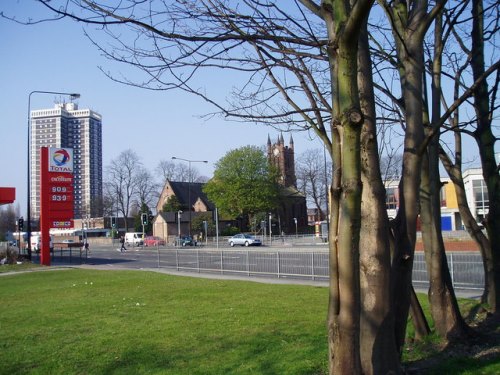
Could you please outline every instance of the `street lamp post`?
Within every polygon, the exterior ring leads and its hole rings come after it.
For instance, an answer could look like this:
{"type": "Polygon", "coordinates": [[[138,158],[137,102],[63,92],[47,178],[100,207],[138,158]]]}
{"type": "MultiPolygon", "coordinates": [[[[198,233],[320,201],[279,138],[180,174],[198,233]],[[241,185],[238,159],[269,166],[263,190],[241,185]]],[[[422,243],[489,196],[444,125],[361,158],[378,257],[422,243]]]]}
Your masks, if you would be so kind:
{"type": "Polygon", "coordinates": [[[59,92],[49,91],[44,91],[36,90],[30,92],[28,98],[28,124],[27,131],[28,129],[27,146],[27,211],[27,234],[28,256],[31,261],[32,252],[31,254],[31,193],[30,189],[31,169],[31,158],[30,160],[31,152],[30,144],[31,130],[31,96],[34,94],[47,94],[62,95],[69,96],[71,100],[80,98],[80,94],[76,93],[59,92]]]}
{"type": "Polygon", "coordinates": [[[208,223],[207,221],[203,221],[205,234],[205,245],[208,246],[208,223]]]}
{"type": "Polygon", "coordinates": [[[177,212],[178,218],[178,237],[177,242],[178,246],[180,246],[181,240],[180,241],[181,235],[181,214],[184,212],[180,210],[177,212]]]}
{"type": "Polygon", "coordinates": [[[191,200],[191,185],[192,181],[191,167],[191,163],[208,163],[208,161],[204,160],[191,160],[177,157],[173,156],[171,160],[179,160],[183,161],[188,162],[188,199],[189,221],[189,233],[188,233],[191,237],[191,213],[192,209],[191,200]]]}
{"type": "Polygon", "coordinates": [[[272,213],[269,213],[269,244],[272,245],[272,213]]]}

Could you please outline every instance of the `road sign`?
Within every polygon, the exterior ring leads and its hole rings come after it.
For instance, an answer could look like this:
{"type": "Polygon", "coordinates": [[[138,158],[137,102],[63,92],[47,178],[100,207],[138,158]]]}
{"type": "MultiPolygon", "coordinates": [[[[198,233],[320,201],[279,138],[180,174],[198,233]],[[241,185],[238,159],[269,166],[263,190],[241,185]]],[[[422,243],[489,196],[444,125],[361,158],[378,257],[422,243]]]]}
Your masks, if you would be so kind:
{"type": "Polygon", "coordinates": [[[40,215],[41,239],[42,243],[40,255],[40,263],[46,265],[50,265],[50,248],[49,234],[50,228],[72,228],[73,224],[74,210],[73,205],[74,201],[73,194],[73,153],[72,149],[66,148],[41,147],[40,188],[40,215]]]}

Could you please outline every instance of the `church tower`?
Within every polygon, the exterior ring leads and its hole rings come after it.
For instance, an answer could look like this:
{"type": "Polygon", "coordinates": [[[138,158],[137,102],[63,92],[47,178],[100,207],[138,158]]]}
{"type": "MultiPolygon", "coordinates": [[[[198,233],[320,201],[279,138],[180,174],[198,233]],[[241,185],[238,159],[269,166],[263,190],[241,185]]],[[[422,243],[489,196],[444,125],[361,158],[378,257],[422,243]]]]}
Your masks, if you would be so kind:
{"type": "Polygon", "coordinates": [[[269,135],[268,138],[267,147],[268,159],[271,164],[276,166],[279,172],[279,183],[285,187],[296,187],[295,163],[294,160],[294,144],[292,136],[290,136],[289,146],[286,146],[282,134],[279,135],[276,144],[272,144],[269,135]]]}

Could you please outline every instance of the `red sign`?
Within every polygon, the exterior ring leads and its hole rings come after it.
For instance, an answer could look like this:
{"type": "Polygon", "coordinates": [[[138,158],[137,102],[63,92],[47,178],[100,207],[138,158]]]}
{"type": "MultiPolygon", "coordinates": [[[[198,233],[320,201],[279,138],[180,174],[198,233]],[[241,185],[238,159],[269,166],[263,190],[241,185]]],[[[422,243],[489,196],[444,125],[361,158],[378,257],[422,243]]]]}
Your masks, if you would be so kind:
{"type": "Polygon", "coordinates": [[[0,205],[13,203],[15,200],[15,192],[16,194],[15,188],[7,187],[0,187],[0,205]]]}
{"type": "Polygon", "coordinates": [[[73,164],[72,160],[73,156],[72,149],[60,148],[53,148],[41,147],[41,172],[40,176],[41,186],[41,210],[40,217],[42,241],[41,256],[41,263],[45,265],[50,265],[49,238],[49,234],[50,228],[73,228],[73,224],[74,210],[73,205],[74,201],[73,194],[73,164]]]}

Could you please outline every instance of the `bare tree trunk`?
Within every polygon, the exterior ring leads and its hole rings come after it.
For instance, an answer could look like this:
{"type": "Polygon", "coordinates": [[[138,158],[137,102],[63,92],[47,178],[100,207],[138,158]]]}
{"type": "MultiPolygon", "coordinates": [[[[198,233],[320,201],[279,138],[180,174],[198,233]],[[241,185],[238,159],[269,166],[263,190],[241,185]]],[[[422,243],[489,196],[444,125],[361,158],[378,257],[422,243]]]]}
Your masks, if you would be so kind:
{"type": "Polygon", "coordinates": [[[361,216],[360,249],[361,337],[360,341],[361,363],[363,374],[385,374],[390,373],[397,374],[401,372],[398,353],[396,349],[394,337],[394,317],[392,309],[391,294],[386,292],[390,289],[390,277],[391,257],[389,241],[389,228],[387,212],[385,202],[385,191],[380,171],[375,118],[376,118],[374,93],[371,69],[372,63],[369,52],[367,26],[365,22],[360,38],[359,46],[358,79],[361,106],[364,116],[364,121],[361,137],[361,164],[362,172],[361,176],[363,188],[362,193],[361,216]]]}
{"type": "MultiPolygon", "coordinates": [[[[496,139],[492,132],[491,125],[492,117],[490,112],[487,80],[483,80],[474,93],[474,101],[477,118],[477,129],[475,133],[475,137],[478,144],[483,171],[483,176],[488,189],[489,211],[484,221],[491,247],[484,249],[488,253],[487,272],[492,279],[488,281],[488,292],[486,298],[493,313],[500,315],[500,178],[499,169],[495,157],[495,145],[496,139]]],[[[484,61],[484,9],[482,0],[472,0],[473,25],[472,30],[472,56],[471,63],[474,79],[478,79],[485,72],[484,61]]]]}
{"type": "Polygon", "coordinates": [[[437,154],[432,149],[438,146],[434,139],[429,146],[433,161],[430,161],[431,157],[424,156],[424,161],[422,171],[421,198],[421,212],[422,232],[427,268],[430,282],[428,295],[435,329],[441,337],[450,340],[463,338],[467,333],[467,327],[461,315],[452,284],[447,262],[441,230],[441,217],[439,191],[441,186],[438,169],[437,154]]]}
{"type": "Polygon", "coordinates": [[[322,2],[322,14],[327,27],[329,42],[327,50],[331,69],[332,93],[332,123],[331,127],[333,144],[332,153],[334,165],[332,199],[330,205],[332,217],[330,232],[330,299],[328,319],[329,347],[329,374],[361,374],[360,347],[360,288],[359,243],[361,215],[361,176],[360,139],[363,117],[360,106],[357,79],[357,64],[359,31],[371,7],[371,2],[357,2],[355,11],[346,8],[344,3],[331,0],[322,2]]]}
{"type": "Polygon", "coordinates": [[[441,148],[440,153],[440,158],[451,180],[454,185],[456,194],[459,211],[462,222],[471,237],[478,245],[482,258],[485,277],[484,291],[482,297],[482,302],[486,303],[490,294],[490,285],[495,285],[495,270],[493,266],[491,243],[479,226],[471,211],[467,200],[461,167],[461,163],[453,164],[447,154],[441,148]]]}
{"type": "Polygon", "coordinates": [[[415,339],[419,341],[423,340],[427,336],[429,335],[431,331],[428,323],[414,289],[412,285],[411,290],[411,294],[410,311],[413,321],[415,332],[415,339]]]}
{"type": "Polygon", "coordinates": [[[414,102],[422,100],[415,95],[415,87],[421,87],[421,72],[410,63],[406,62],[406,81],[408,86],[413,86],[413,88],[408,87],[405,91],[405,97],[407,117],[407,129],[405,137],[405,151],[403,157],[403,164],[402,177],[400,185],[401,199],[398,214],[398,227],[395,234],[395,254],[393,262],[393,288],[395,308],[395,338],[400,354],[404,344],[406,333],[406,325],[408,317],[410,302],[413,262],[416,238],[421,162],[419,152],[423,139],[423,130],[421,120],[422,113],[421,106],[414,102]],[[409,109],[411,101],[414,108],[409,109]],[[417,107],[421,107],[417,116],[417,107]]]}
{"type": "MultiPolygon", "coordinates": [[[[439,133],[434,135],[430,134],[431,126],[426,126],[427,137],[431,137],[427,146],[427,151],[423,156],[420,196],[422,231],[427,268],[430,282],[428,295],[431,308],[431,312],[437,333],[448,340],[462,338],[468,329],[459,310],[448,267],[442,235],[441,220],[441,203],[440,198],[441,184],[439,170],[439,133]]],[[[432,115],[432,124],[437,123],[441,116],[441,70],[442,62],[441,56],[444,45],[442,31],[442,13],[435,18],[434,39],[434,55],[432,65],[432,86],[430,106],[432,115]]],[[[429,113],[424,111],[425,122],[429,125],[429,113]]],[[[426,98],[427,108],[429,108],[429,102],[426,98]]]]}
{"type": "Polygon", "coordinates": [[[395,251],[392,270],[395,314],[395,340],[400,354],[405,341],[406,327],[410,304],[412,271],[416,237],[416,226],[417,222],[421,166],[421,156],[424,150],[423,109],[423,94],[422,85],[423,69],[422,65],[423,57],[423,39],[426,32],[437,12],[444,5],[444,1],[438,2],[431,13],[427,9],[429,5],[427,1],[423,1],[407,3],[395,2],[386,2],[381,0],[380,2],[388,15],[390,20],[396,45],[400,74],[406,124],[404,146],[402,176],[400,184],[400,205],[395,232],[395,251]]]}

